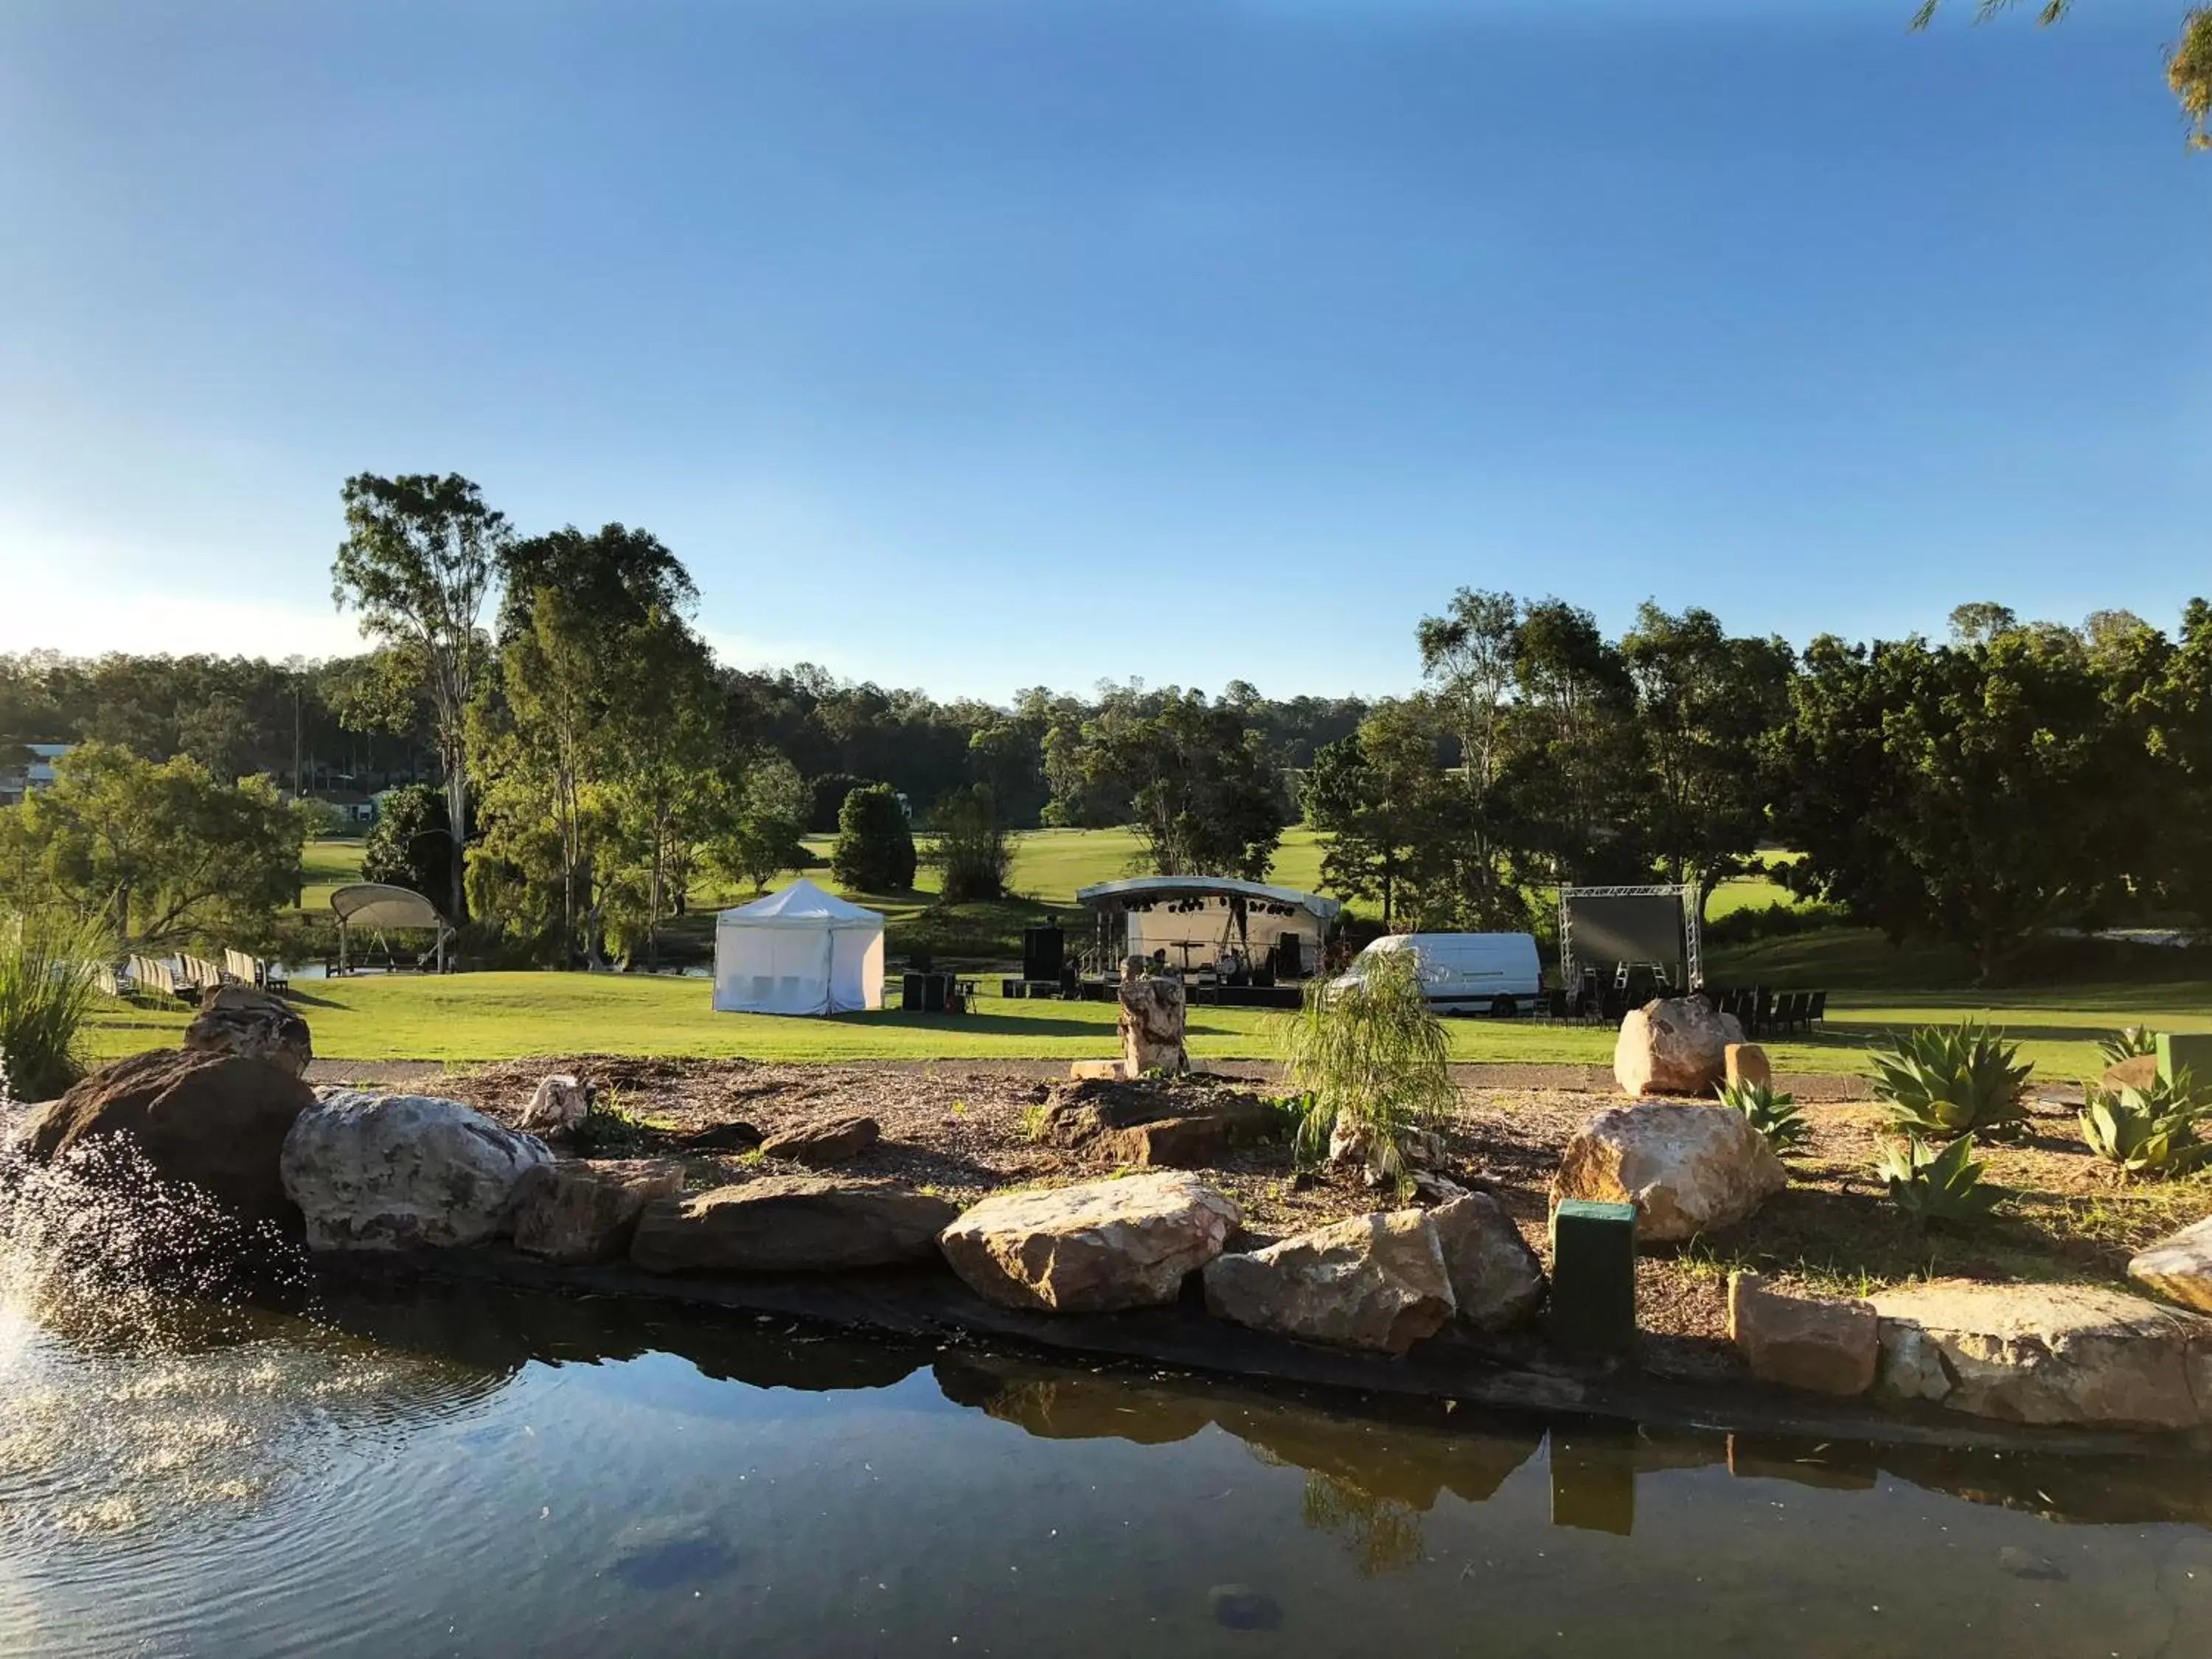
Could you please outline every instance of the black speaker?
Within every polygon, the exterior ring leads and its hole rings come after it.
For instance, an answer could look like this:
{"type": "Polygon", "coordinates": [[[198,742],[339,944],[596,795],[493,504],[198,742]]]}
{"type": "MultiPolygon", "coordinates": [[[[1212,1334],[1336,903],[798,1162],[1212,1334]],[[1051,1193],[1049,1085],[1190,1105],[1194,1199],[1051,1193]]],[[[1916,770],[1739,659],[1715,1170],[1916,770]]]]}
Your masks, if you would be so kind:
{"type": "Polygon", "coordinates": [[[1051,982],[1060,981],[1064,954],[1064,934],[1060,927],[1048,925],[1025,928],[1023,934],[1024,977],[1027,981],[1051,982]]]}
{"type": "Polygon", "coordinates": [[[923,1012],[928,1013],[943,1013],[946,1012],[953,977],[950,973],[933,972],[923,975],[923,1012]]]}
{"type": "Polygon", "coordinates": [[[925,983],[933,976],[917,972],[908,972],[902,975],[900,1006],[903,1012],[923,1012],[926,1000],[925,983]]]}

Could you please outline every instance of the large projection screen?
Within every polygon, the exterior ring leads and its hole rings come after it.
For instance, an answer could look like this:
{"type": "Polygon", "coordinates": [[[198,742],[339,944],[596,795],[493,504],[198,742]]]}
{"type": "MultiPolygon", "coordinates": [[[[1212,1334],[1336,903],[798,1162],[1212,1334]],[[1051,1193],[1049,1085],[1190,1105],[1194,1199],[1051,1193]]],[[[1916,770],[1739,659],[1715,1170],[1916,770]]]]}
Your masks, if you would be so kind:
{"type": "Polygon", "coordinates": [[[1569,946],[1573,961],[1581,967],[1598,968],[1622,963],[1673,963],[1686,960],[1683,900],[1680,894],[1622,896],[1586,896],[1570,891],[1565,896],[1569,924],[1569,946]]]}

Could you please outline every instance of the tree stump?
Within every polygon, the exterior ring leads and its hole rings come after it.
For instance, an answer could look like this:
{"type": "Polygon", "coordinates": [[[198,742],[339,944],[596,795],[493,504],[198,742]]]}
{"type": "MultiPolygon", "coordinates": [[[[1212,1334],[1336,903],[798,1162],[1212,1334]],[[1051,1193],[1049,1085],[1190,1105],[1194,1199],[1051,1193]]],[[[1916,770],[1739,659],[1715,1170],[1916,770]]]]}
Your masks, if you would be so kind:
{"type": "Polygon", "coordinates": [[[1118,994],[1120,1007],[1119,1025],[1126,1076],[1136,1078],[1155,1071],[1180,1074],[1190,1069],[1185,1043],[1185,994],[1180,979],[1150,973],[1151,963],[1144,957],[1132,956],[1124,961],[1118,994]]]}

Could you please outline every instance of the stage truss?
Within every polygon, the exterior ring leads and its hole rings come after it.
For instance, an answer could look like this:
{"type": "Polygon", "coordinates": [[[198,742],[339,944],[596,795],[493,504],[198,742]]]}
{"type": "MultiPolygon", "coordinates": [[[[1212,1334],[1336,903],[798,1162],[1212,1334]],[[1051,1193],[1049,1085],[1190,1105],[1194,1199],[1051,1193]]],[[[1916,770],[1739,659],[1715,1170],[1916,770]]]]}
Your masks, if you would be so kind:
{"type": "Polygon", "coordinates": [[[1615,898],[1674,896],[1680,902],[1686,990],[1695,991],[1704,983],[1697,884],[1672,884],[1561,887],[1559,893],[1559,927],[1562,982],[1571,995],[1579,981],[1579,969],[1575,953],[1571,900],[1575,897],[1615,898]]]}

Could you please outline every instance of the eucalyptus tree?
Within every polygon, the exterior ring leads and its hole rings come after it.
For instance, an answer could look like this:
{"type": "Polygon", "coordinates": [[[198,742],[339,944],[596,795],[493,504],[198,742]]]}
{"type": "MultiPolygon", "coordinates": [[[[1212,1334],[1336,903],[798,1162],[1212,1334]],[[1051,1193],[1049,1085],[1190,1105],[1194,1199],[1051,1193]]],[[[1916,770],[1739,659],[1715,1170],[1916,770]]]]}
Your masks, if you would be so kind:
{"type": "Polygon", "coordinates": [[[363,635],[410,661],[431,705],[434,737],[444,778],[453,849],[450,916],[457,923],[466,916],[463,853],[468,823],[471,749],[470,710],[489,649],[479,621],[514,536],[506,516],[487,506],[477,484],[457,474],[380,476],[364,472],[346,480],[341,492],[348,532],[333,564],[333,596],[338,609],[357,611],[363,635]]]}

